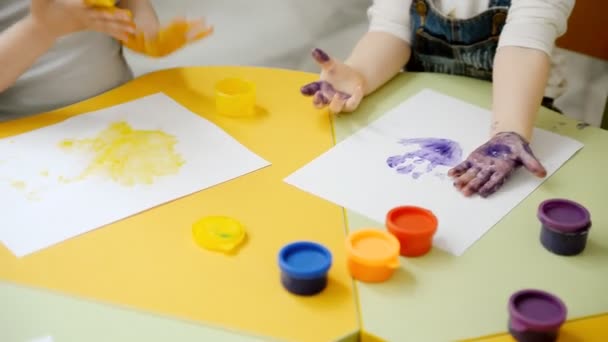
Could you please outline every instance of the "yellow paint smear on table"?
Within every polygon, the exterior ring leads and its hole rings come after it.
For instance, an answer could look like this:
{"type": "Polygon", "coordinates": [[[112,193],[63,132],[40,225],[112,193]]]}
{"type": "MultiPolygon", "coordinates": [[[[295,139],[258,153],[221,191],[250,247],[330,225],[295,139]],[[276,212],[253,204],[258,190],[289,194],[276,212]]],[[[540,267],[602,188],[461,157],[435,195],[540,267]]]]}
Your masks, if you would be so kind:
{"type": "MultiPolygon", "coordinates": [[[[94,154],[93,160],[78,179],[81,180],[91,175],[96,174],[106,176],[123,185],[130,186],[137,184],[152,184],[156,178],[177,173],[185,162],[175,150],[177,139],[173,136],[158,130],[137,130],[133,128],[126,122],[117,122],[111,124],[97,136],[91,139],[75,140],[65,140],[60,143],[60,147],[67,149],[80,149],[94,154]]],[[[65,177],[59,180],[65,181],[65,177]]]]}

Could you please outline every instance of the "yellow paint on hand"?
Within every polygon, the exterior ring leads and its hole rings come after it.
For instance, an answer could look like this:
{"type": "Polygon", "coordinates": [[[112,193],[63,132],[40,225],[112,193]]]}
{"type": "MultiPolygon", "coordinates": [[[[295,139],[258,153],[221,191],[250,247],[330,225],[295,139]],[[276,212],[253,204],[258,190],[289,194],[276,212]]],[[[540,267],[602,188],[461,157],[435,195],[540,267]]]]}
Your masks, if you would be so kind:
{"type": "Polygon", "coordinates": [[[87,6],[96,7],[111,8],[115,6],[115,1],[113,0],[86,0],[84,1],[87,6]]]}
{"type": "Polygon", "coordinates": [[[130,186],[136,184],[150,184],[154,182],[155,178],[169,175],[176,174],[185,163],[181,156],[175,152],[174,148],[177,142],[175,137],[158,130],[135,130],[127,122],[118,122],[112,124],[93,139],[75,140],[67,140],[60,143],[61,148],[79,148],[94,153],[94,159],[80,177],[82,179],[92,174],[102,174],[123,185],[130,186]]]}

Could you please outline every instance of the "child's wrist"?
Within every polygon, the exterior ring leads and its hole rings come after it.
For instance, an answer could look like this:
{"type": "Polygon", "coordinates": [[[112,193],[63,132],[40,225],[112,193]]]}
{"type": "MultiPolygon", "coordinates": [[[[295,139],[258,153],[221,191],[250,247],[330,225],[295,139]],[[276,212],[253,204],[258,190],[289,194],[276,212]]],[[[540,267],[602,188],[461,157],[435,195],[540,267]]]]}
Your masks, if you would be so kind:
{"type": "Polygon", "coordinates": [[[520,127],[516,125],[510,125],[510,126],[494,123],[491,130],[491,136],[493,137],[502,134],[515,134],[522,138],[526,142],[530,142],[531,138],[531,130],[520,127]]]}
{"type": "Polygon", "coordinates": [[[347,66],[354,72],[356,73],[359,79],[361,88],[364,96],[367,96],[369,93],[368,81],[367,80],[364,73],[355,65],[348,60],[347,60],[343,63],[347,66]]]}

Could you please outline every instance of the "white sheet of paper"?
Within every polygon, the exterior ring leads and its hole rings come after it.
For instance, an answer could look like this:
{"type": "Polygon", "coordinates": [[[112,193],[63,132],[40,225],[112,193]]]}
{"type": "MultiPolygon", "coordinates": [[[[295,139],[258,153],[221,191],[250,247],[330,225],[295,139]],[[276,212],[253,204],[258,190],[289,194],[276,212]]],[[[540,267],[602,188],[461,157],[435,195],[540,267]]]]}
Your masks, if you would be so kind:
{"type": "MultiPolygon", "coordinates": [[[[516,171],[511,179],[497,193],[486,199],[477,196],[466,198],[454,188],[447,172],[451,167],[440,165],[427,174],[428,162],[424,160],[419,164],[412,163],[413,171],[409,174],[403,174],[388,166],[387,159],[391,156],[400,155],[420,149],[417,145],[405,146],[398,143],[403,138],[445,138],[458,142],[461,147],[463,160],[476,148],[487,141],[491,118],[490,111],[430,90],[425,89],[346,139],[310,163],[286,178],[286,182],[303,190],[366,216],[383,225],[388,210],[401,205],[414,205],[429,209],[438,217],[439,225],[434,241],[434,246],[459,256],[520,202],[541,184],[542,180],[523,170],[516,171]],[[411,176],[416,171],[421,175],[416,179],[411,176]]],[[[579,142],[544,130],[536,129],[531,147],[547,170],[548,177],[584,146],[579,142]]]]}
{"type": "Polygon", "coordinates": [[[23,256],[162,204],[230,180],[270,165],[267,161],[256,155],[214,124],[191,112],[167,96],[159,93],[113,107],[71,118],[60,123],[16,136],[0,140],[0,224],[0,239],[16,256],[23,256]],[[59,181],[59,176],[71,178],[82,174],[94,156],[76,152],[67,152],[58,146],[64,139],[80,139],[93,138],[112,123],[125,121],[136,130],[160,130],[175,137],[178,141],[175,148],[185,162],[177,174],[160,177],[151,185],[137,184],[129,187],[120,184],[107,177],[88,177],[81,181],[66,183],[59,181]]]}

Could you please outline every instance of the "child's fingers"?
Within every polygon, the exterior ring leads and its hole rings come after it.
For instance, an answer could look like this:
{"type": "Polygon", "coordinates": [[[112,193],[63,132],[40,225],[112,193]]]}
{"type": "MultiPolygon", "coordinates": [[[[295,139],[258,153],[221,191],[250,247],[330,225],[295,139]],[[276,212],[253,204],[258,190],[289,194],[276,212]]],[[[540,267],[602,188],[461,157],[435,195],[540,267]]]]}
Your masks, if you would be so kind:
{"type": "Polygon", "coordinates": [[[346,102],[344,107],[344,111],[347,112],[352,112],[357,109],[363,97],[363,91],[361,86],[358,86],[350,97],[346,102]]]}
{"type": "Polygon", "coordinates": [[[476,167],[474,167],[469,169],[462,175],[455,180],[454,185],[456,188],[461,189],[465,186],[472,180],[475,178],[480,170],[476,167]]]}
{"type": "Polygon", "coordinates": [[[300,91],[302,95],[307,96],[312,96],[316,94],[321,88],[321,86],[320,82],[312,82],[301,87],[300,91]]]}
{"type": "Polygon", "coordinates": [[[86,11],[85,15],[88,21],[96,21],[101,20],[118,22],[122,22],[126,24],[134,25],[132,21],[132,17],[129,11],[125,10],[117,10],[111,11],[88,8],[84,10],[86,11]]]}
{"type": "Polygon", "coordinates": [[[197,21],[192,23],[188,31],[186,36],[186,40],[188,43],[196,41],[201,39],[213,33],[213,27],[205,26],[204,21],[197,21]]]}
{"type": "Polygon", "coordinates": [[[112,12],[93,9],[86,9],[85,18],[86,24],[88,28],[99,32],[105,33],[120,40],[127,40],[129,35],[135,34],[135,28],[130,16],[130,13],[126,11],[116,11],[112,12]]]}
{"type": "Polygon", "coordinates": [[[448,176],[455,178],[460,176],[465,173],[468,169],[472,167],[472,163],[470,161],[466,160],[465,160],[453,168],[448,171],[448,176]]]}
{"type": "Polygon", "coordinates": [[[90,23],[90,29],[107,34],[120,40],[125,41],[129,39],[129,36],[135,33],[135,31],[133,27],[127,24],[114,22],[115,21],[97,20],[90,23]]]}
{"type": "Polygon", "coordinates": [[[473,179],[461,190],[465,196],[470,196],[474,194],[485,184],[489,181],[491,177],[494,173],[494,171],[488,169],[484,169],[479,172],[474,179],[473,179]]]}
{"type": "Polygon", "coordinates": [[[177,16],[172,19],[170,25],[183,23],[187,23],[189,21],[183,16],[177,16]]]}
{"type": "Polygon", "coordinates": [[[339,93],[335,93],[329,105],[329,109],[331,113],[337,114],[341,112],[342,112],[343,109],[347,99],[343,94],[339,93]]]}
{"type": "Polygon", "coordinates": [[[313,98],[313,105],[318,109],[320,109],[328,105],[330,101],[329,100],[321,91],[317,91],[319,92],[316,92],[313,98]]]}
{"type": "Polygon", "coordinates": [[[538,160],[532,153],[532,151],[524,149],[520,157],[523,164],[529,171],[538,177],[542,178],[546,176],[546,170],[538,160]]]}
{"type": "Polygon", "coordinates": [[[494,193],[503,185],[509,175],[503,172],[495,172],[490,178],[479,190],[478,193],[481,196],[485,198],[494,193]]]}
{"type": "Polygon", "coordinates": [[[324,70],[330,70],[334,65],[335,64],[333,60],[327,53],[322,50],[318,48],[314,48],[312,52],[312,56],[315,60],[321,67],[324,70]]]}

